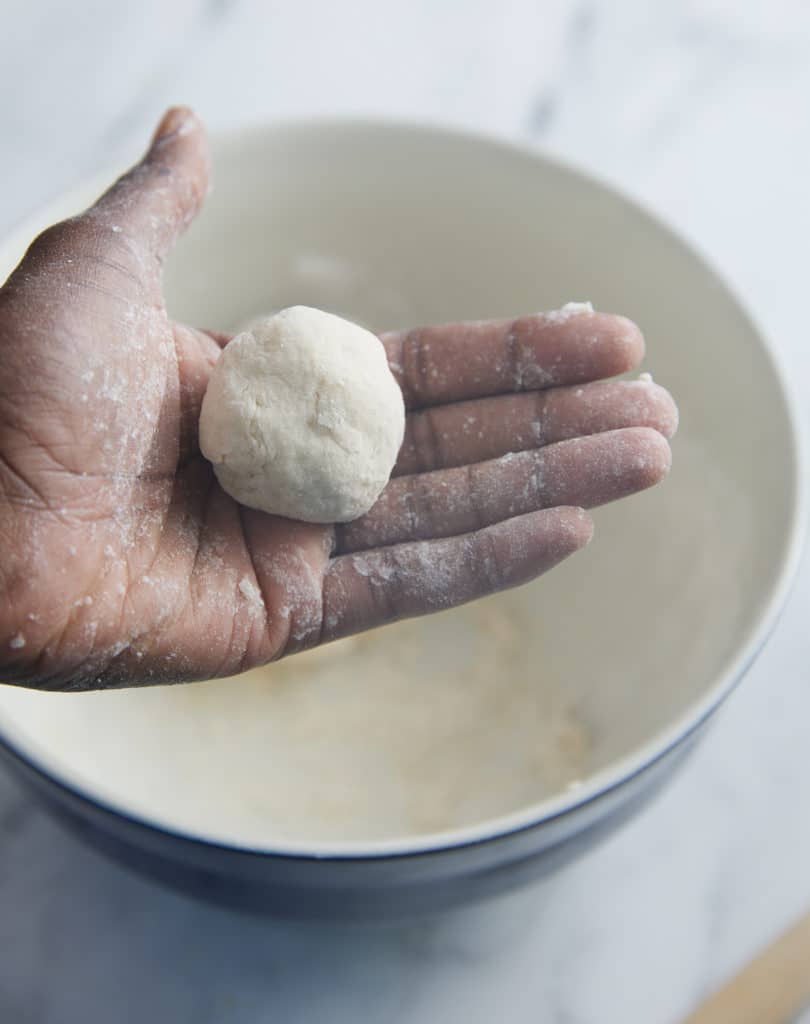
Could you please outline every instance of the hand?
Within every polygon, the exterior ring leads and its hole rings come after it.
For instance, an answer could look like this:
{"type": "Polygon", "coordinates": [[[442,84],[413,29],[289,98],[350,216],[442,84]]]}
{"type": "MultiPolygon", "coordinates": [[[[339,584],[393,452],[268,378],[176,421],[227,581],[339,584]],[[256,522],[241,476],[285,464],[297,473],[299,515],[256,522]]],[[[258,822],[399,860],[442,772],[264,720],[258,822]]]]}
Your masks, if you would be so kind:
{"type": "Polygon", "coordinates": [[[403,617],[441,609],[532,579],[586,544],[592,532],[585,509],[648,487],[666,475],[677,414],[668,394],[651,383],[600,381],[636,367],[644,353],[640,331],[624,318],[594,314],[444,326],[386,335],[382,339],[409,409],[406,437],[393,478],[377,505],[365,517],[337,529],[285,520],[242,508],[220,489],[197,444],[197,419],[209,374],[225,339],[169,320],[161,290],[161,265],[174,240],[198,212],[208,188],[209,163],[203,128],[189,110],[174,109],[165,116],[147,155],[85,214],[50,228],[37,238],[0,293],[0,680],[43,689],[84,689],[230,675],[292,652],[403,617]]]}

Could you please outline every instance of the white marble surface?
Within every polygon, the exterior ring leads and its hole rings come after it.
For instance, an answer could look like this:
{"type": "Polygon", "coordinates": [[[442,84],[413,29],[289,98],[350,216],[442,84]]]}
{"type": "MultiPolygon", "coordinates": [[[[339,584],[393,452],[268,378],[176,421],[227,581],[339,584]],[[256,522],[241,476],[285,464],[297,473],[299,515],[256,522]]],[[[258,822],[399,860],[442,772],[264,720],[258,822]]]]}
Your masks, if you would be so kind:
{"type": "MultiPolygon", "coordinates": [[[[171,101],[192,102],[214,128],[262,118],[319,113],[371,113],[464,125],[546,147],[624,186],[668,216],[724,270],[773,336],[806,404],[810,375],[804,303],[810,266],[810,133],[810,8],[802,0],[675,2],[637,0],[457,2],[250,3],[245,0],[142,0],[141,4],[6,0],[0,11],[0,230],[91,171],[136,154],[160,110],[171,101]]],[[[674,1024],[697,1000],[810,904],[810,637],[810,565],[806,564],[786,614],[767,649],[681,777],[642,817],[566,874],[540,887],[442,920],[374,932],[317,930],[254,920],[195,904],[130,876],[66,837],[0,774],[0,1019],[21,1024],[170,1021],[174,1024],[289,1022],[539,1022],[551,1024],[674,1024]]]]}

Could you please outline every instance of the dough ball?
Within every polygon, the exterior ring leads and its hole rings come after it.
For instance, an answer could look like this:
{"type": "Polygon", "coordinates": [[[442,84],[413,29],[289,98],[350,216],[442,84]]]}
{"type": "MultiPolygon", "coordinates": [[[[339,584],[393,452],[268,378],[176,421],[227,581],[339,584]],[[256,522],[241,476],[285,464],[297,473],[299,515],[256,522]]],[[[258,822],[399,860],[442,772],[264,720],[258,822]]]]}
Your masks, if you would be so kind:
{"type": "Polygon", "coordinates": [[[403,439],[405,416],[401,391],[389,370],[383,346],[374,334],[350,322],[311,307],[297,306],[253,322],[250,330],[236,336],[225,348],[212,372],[200,416],[200,448],[214,468],[222,488],[243,505],[299,520],[323,523],[350,521],[368,511],[387,483],[403,439]]]}

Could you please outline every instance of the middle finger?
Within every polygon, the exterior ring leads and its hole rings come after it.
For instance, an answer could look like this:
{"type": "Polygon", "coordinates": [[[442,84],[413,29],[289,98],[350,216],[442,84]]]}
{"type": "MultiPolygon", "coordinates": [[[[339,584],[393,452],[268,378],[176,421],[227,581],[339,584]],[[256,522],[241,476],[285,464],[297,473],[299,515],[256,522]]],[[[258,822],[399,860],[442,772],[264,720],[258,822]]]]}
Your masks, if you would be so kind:
{"type": "Polygon", "coordinates": [[[537,448],[564,440],[629,427],[652,427],[668,438],[674,436],[678,420],[677,407],[668,392],[647,378],[633,381],[603,381],[580,386],[514,394],[437,406],[412,412],[407,416],[405,436],[392,476],[407,475],[481,462],[513,452],[537,448]]]}

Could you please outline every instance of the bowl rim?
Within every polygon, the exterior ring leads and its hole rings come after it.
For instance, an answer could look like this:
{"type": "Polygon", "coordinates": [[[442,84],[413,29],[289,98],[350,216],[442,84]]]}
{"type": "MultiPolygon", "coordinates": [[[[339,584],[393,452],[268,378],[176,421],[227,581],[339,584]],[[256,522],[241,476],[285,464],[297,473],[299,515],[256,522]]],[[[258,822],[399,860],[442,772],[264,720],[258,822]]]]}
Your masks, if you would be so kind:
{"type": "MultiPolygon", "coordinates": [[[[107,814],[171,838],[196,843],[211,849],[268,858],[314,861],[373,861],[425,855],[472,847],[531,830],[592,806],[644,773],[688,740],[704,723],[737,686],[770,637],[789,596],[801,560],[808,501],[806,472],[806,440],[796,398],[772,344],[759,322],[722,273],[714,267],[699,246],[676,230],[666,217],[606,179],[529,143],[439,122],[394,118],[338,116],[259,120],[232,129],[212,132],[212,150],[240,147],[272,135],[318,133],[394,133],[469,145],[503,159],[527,161],[574,179],[587,190],[596,191],[644,221],[686,254],[734,307],[762,349],[778,387],[788,425],[793,496],[789,526],[768,598],[749,626],[742,641],[705,692],[665,726],[628,753],[587,777],[580,787],[472,825],[413,836],[374,840],[280,841],[261,847],[171,825],[115,803],[110,797],[93,792],[84,780],[70,780],[69,773],[48,765],[11,738],[0,716],[0,747],[51,784],[107,814]]],[[[0,240],[0,260],[8,253],[21,252],[44,226],[79,209],[108,186],[122,170],[118,169],[89,177],[14,224],[0,240]]]]}

